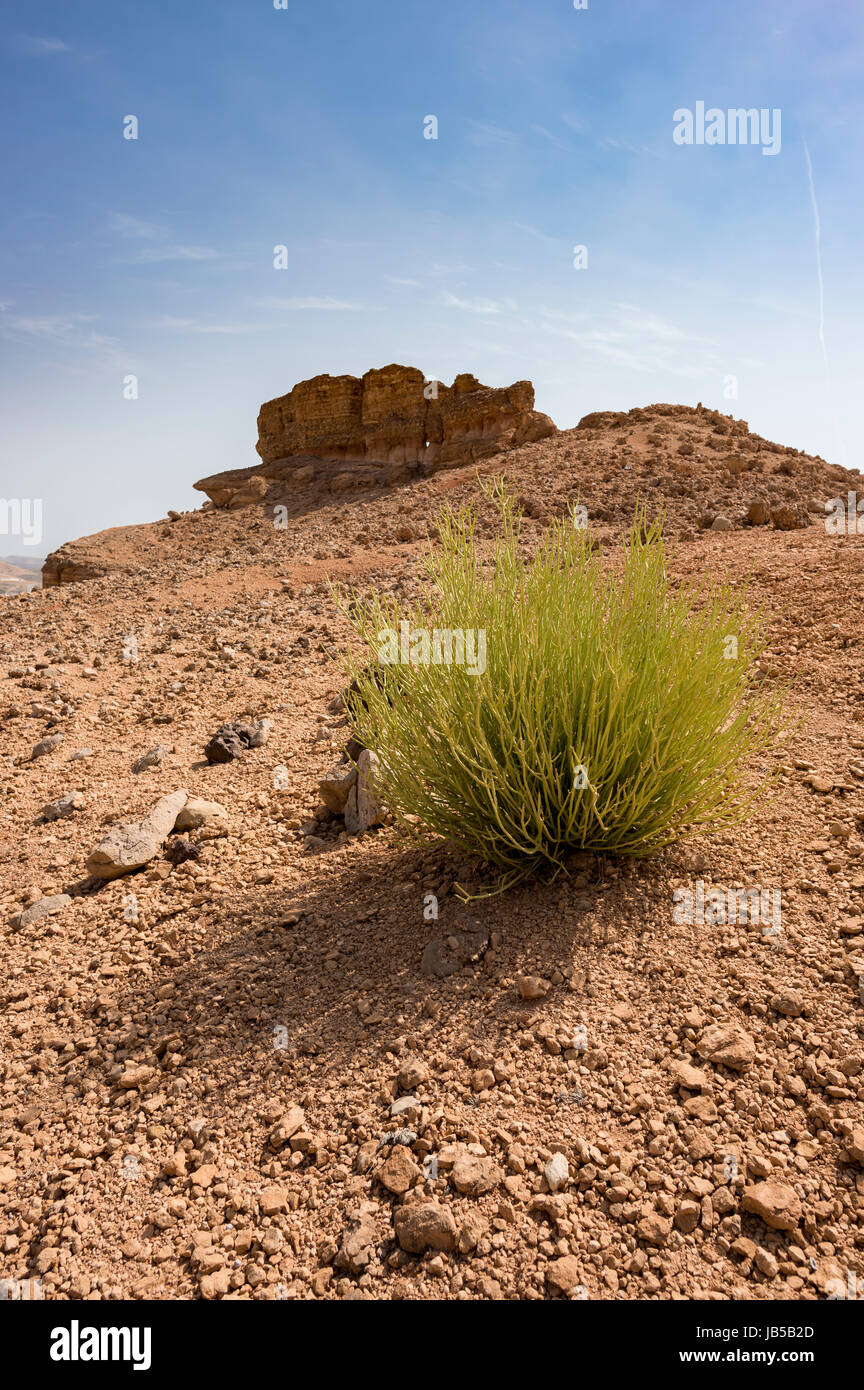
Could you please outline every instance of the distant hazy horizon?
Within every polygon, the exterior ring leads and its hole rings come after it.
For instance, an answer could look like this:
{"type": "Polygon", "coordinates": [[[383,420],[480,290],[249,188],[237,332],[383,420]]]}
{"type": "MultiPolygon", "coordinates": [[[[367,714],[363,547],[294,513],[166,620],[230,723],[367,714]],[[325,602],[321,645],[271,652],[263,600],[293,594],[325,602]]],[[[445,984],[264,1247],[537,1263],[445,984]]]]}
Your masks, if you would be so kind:
{"type": "MultiPolygon", "coordinates": [[[[12,0],[0,21],[5,196],[0,214],[0,498],[43,499],[43,555],[67,539],[201,505],[191,483],[209,473],[254,463],[257,407],[303,379],[402,362],[448,382],[462,370],[493,386],[532,378],[538,407],[565,428],[590,411],[697,401],[746,419],[757,433],[851,467],[860,466],[862,118],[864,13],[846,1],[820,8],[799,0],[679,8],[641,0],[576,9],[569,0],[477,0],[473,5],[379,0],[373,13],[346,0],[286,8],[221,0],[202,6],[44,3],[37,8],[12,0]],[[731,143],[735,111],[756,116],[749,143],[731,143]],[[693,144],[678,141],[693,112],[693,144]]],[[[18,555],[26,548],[7,528],[0,540],[18,555]]]]}

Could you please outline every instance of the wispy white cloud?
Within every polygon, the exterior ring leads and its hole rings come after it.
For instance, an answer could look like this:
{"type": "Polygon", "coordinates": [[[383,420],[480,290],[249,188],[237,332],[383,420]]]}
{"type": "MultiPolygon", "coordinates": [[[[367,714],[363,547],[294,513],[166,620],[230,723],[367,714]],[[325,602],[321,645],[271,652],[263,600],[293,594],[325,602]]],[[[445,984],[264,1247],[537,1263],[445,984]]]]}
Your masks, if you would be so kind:
{"type": "Polygon", "coordinates": [[[473,267],[469,265],[460,263],[448,264],[436,262],[431,262],[425,269],[427,275],[432,276],[437,276],[457,274],[472,271],[473,267]]]}
{"type": "Polygon", "coordinates": [[[610,307],[604,314],[567,314],[556,310],[544,309],[540,311],[540,327],[542,331],[577,343],[598,357],[615,366],[643,373],[663,372],[684,377],[698,377],[703,373],[716,345],[714,340],[690,333],[658,314],[627,303],[620,303],[610,307]]]}
{"type": "Polygon", "coordinates": [[[472,144],[482,147],[499,146],[514,146],[520,143],[520,138],[516,133],[493,124],[471,121],[468,138],[472,144]]]}
{"type": "Polygon", "coordinates": [[[228,335],[253,333],[279,327],[275,324],[268,324],[260,322],[212,323],[198,319],[165,315],[154,321],[154,326],[163,330],[209,335],[228,335]]]}
{"type": "Polygon", "coordinates": [[[35,56],[49,56],[62,53],[71,53],[75,51],[74,47],[63,40],[55,37],[21,35],[18,39],[18,46],[22,51],[35,56]]]}
{"type": "Polygon", "coordinates": [[[126,251],[117,258],[118,263],[133,265],[151,265],[167,263],[198,263],[214,261],[223,258],[223,253],[211,247],[179,243],[173,241],[170,229],[159,223],[121,212],[113,212],[110,216],[110,230],[127,241],[148,243],[126,251]]]}
{"type": "Polygon", "coordinates": [[[98,354],[116,360],[120,346],[118,340],[87,326],[96,321],[96,316],[78,313],[66,315],[48,314],[10,314],[4,311],[0,317],[0,335],[11,342],[41,344],[98,354]]]}
{"type": "Polygon", "coordinates": [[[120,264],[144,265],[172,262],[182,262],[193,263],[210,262],[222,258],[222,253],[212,248],[199,246],[166,244],[145,247],[118,258],[120,264]]]}
{"type": "Polygon", "coordinates": [[[532,124],[530,127],[531,131],[539,135],[560,150],[570,153],[573,147],[565,140],[547,130],[544,126],[537,124],[532,124]]]}
{"type": "Polygon", "coordinates": [[[323,311],[360,311],[367,307],[361,304],[325,296],[321,297],[309,296],[305,297],[272,298],[253,301],[261,306],[292,311],[304,310],[323,311]]]}
{"type": "Polygon", "coordinates": [[[689,334],[676,325],[656,314],[643,310],[638,306],[623,302],[614,306],[620,315],[623,330],[669,341],[705,342],[710,340],[689,334]]]}
{"type": "Polygon", "coordinates": [[[633,154],[647,154],[657,157],[661,157],[657,151],[643,145],[638,146],[624,140],[609,136],[604,136],[596,142],[600,149],[620,151],[633,154]]]}
{"type": "Polygon", "coordinates": [[[561,237],[553,237],[539,229],[529,224],[525,224],[518,222],[512,222],[510,225],[515,229],[524,233],[544,243],[560,248],[562,244],[566,244],[566,239],[561,237]]]}
{"type": "Polygon", "coordinates": [[[35,337],[60,338],[80,329],[81,324],[93,321],[94,316],[78,314],[65,317],[56,315],[14,315],[5,321],[5,325],[21,333],[35,337]]]}
{"type": "Polygon", "coordinates": [[[116,212],[111,214],[110,228],[121,235],[148,240],[166,240],[170,234],[166,227],[129,214],[116,212]]]}
{"type": "Polygon", "coordinates": [[[483,298],[464,299],[448,292],[444,296],[444,302],[447,306],[456,308],[477,314],[498,314],[515,310],[515,304],[510,300],[500,301],[483,298]]]}

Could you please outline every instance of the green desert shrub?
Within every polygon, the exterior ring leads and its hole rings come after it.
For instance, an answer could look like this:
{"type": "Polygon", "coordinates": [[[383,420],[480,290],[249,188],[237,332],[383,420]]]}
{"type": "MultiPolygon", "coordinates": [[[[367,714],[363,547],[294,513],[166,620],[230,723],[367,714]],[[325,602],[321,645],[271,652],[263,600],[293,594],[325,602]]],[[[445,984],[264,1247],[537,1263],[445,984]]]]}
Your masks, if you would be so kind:
{"type": "Polygon", "coordinates": [[[474,510],[447,510],[436,520],[440,544],[425,557],[424,597],[408,611],[391,595],[367,599],[336,592],[361,641],[362,653],[347,663],[356,683],[349,714],[356,734],[380,759],[379,787],[386,805],[501,870],[501,888],[542,869],[559,870],[575,849],[644,856],[691,832],[715,830],[743,820],[770,780],[760,769],[760,758],[779,735],[783,694],[767,689],[755,664],[763,649],[763,618],[731,584],[672,589],[667,578],[662,522],[650,524],[638,513],[619,568],[606,568],[588,529],[576,526],[576,512],[552,524],[532,552],[520,541],[520,511],[499,481],[491,491],[501,514],[502,534],[484,563],[478,550],[474,510]]]}

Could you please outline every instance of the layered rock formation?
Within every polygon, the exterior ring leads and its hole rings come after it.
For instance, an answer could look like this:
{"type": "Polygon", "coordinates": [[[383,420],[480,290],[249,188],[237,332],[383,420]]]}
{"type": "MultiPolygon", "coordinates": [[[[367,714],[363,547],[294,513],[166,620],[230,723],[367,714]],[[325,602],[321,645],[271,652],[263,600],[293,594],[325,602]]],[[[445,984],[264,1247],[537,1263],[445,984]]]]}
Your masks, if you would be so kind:
{"type": "Polygon", "coordinates": [[[107,566],[97,561],[90,562],[84,557],[67,554],[64,546],[46,557],[42,570],[42,587],[46,588],[100,577],[106,572],[107,566]]]}
{"type": "Polygon", "coordinates": [[[272,482],[300,485],[321,479],[335,492],[369,484],[400,482],[413,474],[471,463],[556,433],[556,427],[549,417],[535,410],[533,385],[523,380],[505,388],[488,388],[470,374],[457,375],[451,387],[426,379],[419,369],[394,365],[369,371],[362,377],[322,375],[297,384],[289,393],[262,405],[258,419],[260,465],[213,475],[194,484],[218,506],[240,507],[262,498],[272,482]]]}

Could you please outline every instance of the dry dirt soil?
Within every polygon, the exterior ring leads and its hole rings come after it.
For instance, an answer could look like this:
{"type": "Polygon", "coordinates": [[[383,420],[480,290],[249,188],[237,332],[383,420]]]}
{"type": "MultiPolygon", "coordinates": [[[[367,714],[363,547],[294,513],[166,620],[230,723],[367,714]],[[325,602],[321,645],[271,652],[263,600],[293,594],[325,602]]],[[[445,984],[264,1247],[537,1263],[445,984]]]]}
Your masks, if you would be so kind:
{"type": "Polygon", "coordinates": [[[655,406],[623,416],[602,415],[498,461],[441,474],[386,492],[296,495],[280,530],[264,505],[230,513],[205,510],[88,539],[80,548],[110,566],[104,577],[0,600],[0,919],[4,1023],[0,1064],[0,1278],[40,1278],[47,1299],[818,1299],[864,1278],[864,936],[864,633],[861,621],[864,537],[829,534],[816,507],[863,481],[707,411],[655,406]],[[348,733],[337,703],[348,631],[328,592],[327,576],[412,595],[428,528],[442,502],[478,498],[481,537],[491,542],[496,523],[479,481],[501,470],[524,499],[526,544],[570,502],[581,500],[613,566],[638,499],[667,510],[674,578],[730,575],[772,614],[764,680],[795,679],[791,705],[801,722],[776,755],[778,795],[740,832],[685,842],[641,863],[578,857],[568,877],[463,904],[454,885],[479,893],[492,877],[433,839],[418,843],[392,822],[354,838],[319,805],[318,779],[337,758],[348,733]],[[176,840],[139,872],[101,885],[86,877],[86,859],[111,824],[145,816],[159,796],[179,789],[225,806],[227,816],[176,840]],[[699,885],[781,891],[782,930],[751,921],[694,926],[674,921],[674,890],[699,885]],[[225,720],[270,718],[270,740],[228,764],[207,765],[203,745],[225,720]],[[420,970],[426,943],[468,929],[489,945],[444,979],[420,970]],[[744,524],[754,499],[774,509],[777,525],[744,524]],[[69,815],[45,821],[43,807],[76,792],[69,815]],[[163,760],[138,773],[132,764],[157,745],[163,760]],[[41,916],[25,909],[61,893],[57,911],[41,916]]]}

